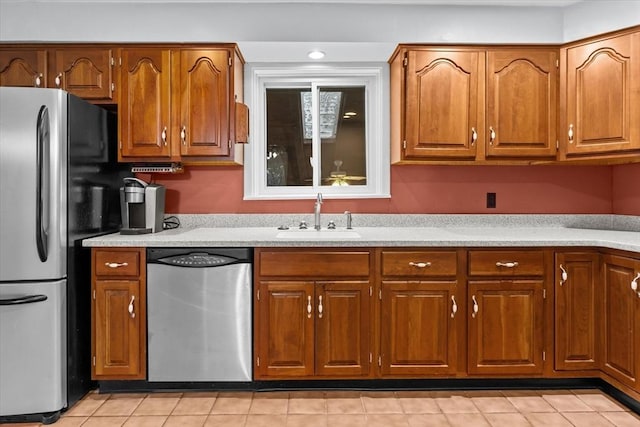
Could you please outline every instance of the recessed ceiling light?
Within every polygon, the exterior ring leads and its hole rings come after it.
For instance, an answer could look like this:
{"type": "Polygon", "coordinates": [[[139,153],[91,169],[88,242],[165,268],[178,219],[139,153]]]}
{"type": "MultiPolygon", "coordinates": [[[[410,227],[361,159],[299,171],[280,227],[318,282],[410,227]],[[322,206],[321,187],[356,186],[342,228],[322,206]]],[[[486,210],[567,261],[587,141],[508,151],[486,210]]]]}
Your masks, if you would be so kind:
{"type": "Polygon", "coordinates": [[[323,51],[315,50],[308,53],[308,57],[311,59],[322,59],[325,55],[325,53],[323,51]]]}

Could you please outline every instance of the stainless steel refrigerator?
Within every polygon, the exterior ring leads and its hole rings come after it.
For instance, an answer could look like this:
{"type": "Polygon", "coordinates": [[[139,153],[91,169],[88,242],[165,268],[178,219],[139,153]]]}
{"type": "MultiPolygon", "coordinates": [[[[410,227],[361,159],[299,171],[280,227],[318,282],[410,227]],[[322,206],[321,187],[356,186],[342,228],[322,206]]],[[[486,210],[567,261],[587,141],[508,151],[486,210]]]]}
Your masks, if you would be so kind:
{"type": "Polygon", "coordinates": [[[117,126],[115,114],[57,89],[21,88],[0,87],[0,421],[39,421],[47,424],[56,421],[61,411],[73,404],[94,386],[90,378],[91,359],[90,300],[90,252],[80,244],[84,238],[116,231],[120,224],[118,189],[124,177],[130,175],[126,166],[117,164],[116,142],[117,126]]]}

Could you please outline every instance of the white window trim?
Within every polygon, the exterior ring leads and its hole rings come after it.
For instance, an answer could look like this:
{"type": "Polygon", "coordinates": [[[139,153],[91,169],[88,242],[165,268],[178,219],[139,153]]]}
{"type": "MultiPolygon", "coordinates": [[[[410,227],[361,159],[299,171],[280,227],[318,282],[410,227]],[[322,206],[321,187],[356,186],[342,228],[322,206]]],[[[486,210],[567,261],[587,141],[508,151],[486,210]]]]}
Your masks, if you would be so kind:
{"type": "Polygon", "coordinates": [[[315,198],[319,191],[328,198],[390,198],[389,73],[387,64],[326,64],[322,65],[298,64],[270,64],[248,64],[245,69],[245,87],[248,91],[245,95],[250,112],[251,142],[245,146],[244,187],[244,200],[306,199],[315,198]],[[327,85],[336,86],[336,78],[354,84],[362,84],[367,86],[367,128],[366,132],[367,166],[367,184],[343,187],[335,186],[310,187],[303,186],[281,187],[267,187],[266,175],[266,130],[265,115],[266,102],[265,87],[274,87],[286,83],[306,82],[310,79],[320,82],[326,80],[327,85]]]}

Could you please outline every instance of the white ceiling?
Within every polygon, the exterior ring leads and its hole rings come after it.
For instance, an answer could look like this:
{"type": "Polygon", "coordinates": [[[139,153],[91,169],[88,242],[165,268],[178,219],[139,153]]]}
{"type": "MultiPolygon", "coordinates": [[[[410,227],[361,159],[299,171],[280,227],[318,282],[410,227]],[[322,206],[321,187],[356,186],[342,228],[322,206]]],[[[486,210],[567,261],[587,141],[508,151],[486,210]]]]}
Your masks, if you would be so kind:
{"type": "Polygon", "coordinates": [[[587,0],[0,0],[0,3],[238,3],[275,4],[291,3],[292,4],[364,4],[387,5],[435,5],[448,6],[452,5],[463,6],[516,6],[539,7],[563,7],[585,1],[587,0]]]}

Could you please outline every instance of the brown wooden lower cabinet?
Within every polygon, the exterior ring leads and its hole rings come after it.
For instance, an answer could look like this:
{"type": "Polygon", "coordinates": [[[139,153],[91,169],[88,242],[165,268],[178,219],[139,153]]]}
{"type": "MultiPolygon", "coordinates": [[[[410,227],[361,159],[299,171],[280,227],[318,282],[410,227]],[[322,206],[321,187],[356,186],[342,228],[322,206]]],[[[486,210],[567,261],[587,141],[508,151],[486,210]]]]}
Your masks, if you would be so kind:
{"type": "Polygon", "coordinates": [[[92,378],[101,380],[110,379],[146,379],[146,273],[144,249],[126,248],[94,249],[92,253],[93,274],[92,285],[92,349],[93,355],[92,378]]]}
{"type": "Polygon", "coordinates": [[[369,283],[365,281],[262,281],[259,286],[257,345],[257,367],[256,378],[321,377],[347,378],[367,376],[370,372],[370,301],[371,297],[369,283]]]}
{"type": "Polygon", "coordinates": [[[496,280],[494,281],[469,281],[467,290],[468,322],[468,373],[473,375],[477,374],[492,375],[515,374],[519,375],[524,374],[537,375],[543,372],[544,331],[543,280],[496,280]]]}
{"type": "Polygon", "coordinates": [[[603,257],[602,282],[604,289],[604,315],[603,372],[624,384],[640,392],[640,382],[638,378],[640,371],[640,292],[640,260],[621,256],[606,254],[603,257]]]}
{"type": "Polygon", "coordinates": [[[453,280],[434,281],[413,282],[407,281],[383,281],[381,301],[381,375],[389,376],[455,375],[457,371],[458,338],[457,327],[458,322],[464,321],[463,313],[458,313],[458,302],[456,298],[457,281],[453,280]]]}
{"type": "Polygon", "coordinates": [[[598,252],[557,252],[555,264],[555,293],[554,324],[555,338],[554,345],[556,370],[593,370],[599,368],[598,345],[601,335],[600,331],[602,294],[603,290],[599,280],[599,266],[600,260],[598,252]]]}

